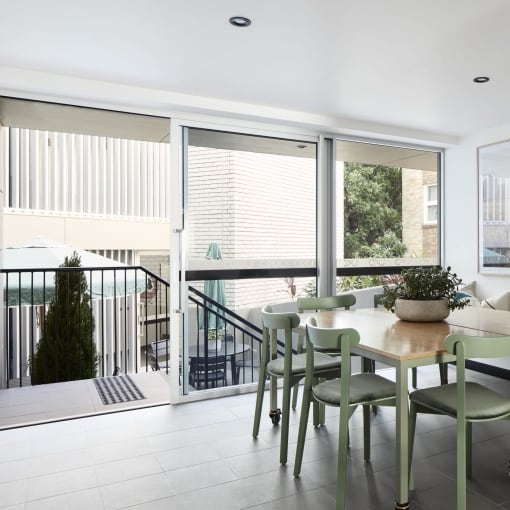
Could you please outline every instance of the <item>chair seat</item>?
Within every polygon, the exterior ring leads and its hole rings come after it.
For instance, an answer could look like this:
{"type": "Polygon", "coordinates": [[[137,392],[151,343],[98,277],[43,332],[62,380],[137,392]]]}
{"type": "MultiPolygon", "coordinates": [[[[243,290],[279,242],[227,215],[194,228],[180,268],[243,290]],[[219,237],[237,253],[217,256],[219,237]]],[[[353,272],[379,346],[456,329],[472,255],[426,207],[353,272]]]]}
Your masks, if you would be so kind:
{"type": "MultiPolygon", "coordinates": [[[[362,402],[370,402],[395,397],[396,389],[395,383],[376,374],[367,373],[355,374],[351,376],[350,389],[350,396],[349,403],[352,405],[362,402]]],[[[341,392],[340,379],[333,379],[319,384],[313,387],[313,393],[317,400],[329,405],[336,406],[340,406],[341,392]]]]}
{"type": "MultiPolygon", "coordinates": [[[[341,364],[338,358],[330,356],[326,354],[315,352],[314,355],[314,365],[316,370],[320,370],[340,367],[341,364]]],[[[292,375],[301,374],[305,375],[306,367],[306,363],[307,353],[300,354],[292,356],[292,375]]],[[[284,372],[284,358],[278,358],[267,363],[267,370],[270,375],[279,376],[283,376],[284,372]]]]}
{"type": "MultiPolygon", "coordinates": [[[[479,384],[467,381],[466,386],[466,419],[471,420],[481,420],[490,419],[510,414],[510,401],[509,399],[479,384]]],[[[410,399],[418,404],[441,412],[450,416],[455,417],[457,413],[457,396],[456,383],[455,383],[432,388],[428,388],[415,391],[410,394],[410,399]]]]}

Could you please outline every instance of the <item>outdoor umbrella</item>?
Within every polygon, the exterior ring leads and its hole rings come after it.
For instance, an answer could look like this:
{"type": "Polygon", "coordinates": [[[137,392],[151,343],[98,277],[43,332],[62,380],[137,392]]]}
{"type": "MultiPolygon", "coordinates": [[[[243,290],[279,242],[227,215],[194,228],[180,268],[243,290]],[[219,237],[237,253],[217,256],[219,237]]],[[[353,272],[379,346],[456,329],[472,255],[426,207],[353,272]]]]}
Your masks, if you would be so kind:
{"type": "MultiPolygon", "coordinates": [[[[224,306],[226,302],[225,285],[223,280],[206,280],[204,283],[204,293],[213,300],[224,306]]],[[[207,325],[207,330],[222,328],[224,327],[224,320],[214,312],[221,314],[222,311],[213,306],[209,306],[207,325]]],[[[218,260],[222,258],[220,247],[217,242],[211,242],[206,255],[206,259],[214,260],[218,260]]],[[[204,329],[204,314],[200,313],[199,328],[204,329]]]]}
{"type": "MultiPolygon", "coordinates": [[[[36,269],[48,269],[57,268],[64,263],[65,257],[71,257],[75,251],[81,259],[81,268],[110,268],[102,272],[84,270],[92,299],[104,297],[122,296],[144,291],[146,286],[145,276],[142,271],[133,269],[123,270],[126,265],[108,258],[88,252],[78,248],[47,239],[42,236],[38,236],[33,239],[3,250],[3,269],[13,269],[17,270],[32,269],[33,273],[28,271],[21,273],[21,281],[17,273],[10,274],[8,281],[8,294],[5,298],[8,306],[25,305],[41,305],[50,301],[54,295],[54,272],[44,273],[36,269]]],[[[4,287],[8,276],[4,275],[4,287]]]]}

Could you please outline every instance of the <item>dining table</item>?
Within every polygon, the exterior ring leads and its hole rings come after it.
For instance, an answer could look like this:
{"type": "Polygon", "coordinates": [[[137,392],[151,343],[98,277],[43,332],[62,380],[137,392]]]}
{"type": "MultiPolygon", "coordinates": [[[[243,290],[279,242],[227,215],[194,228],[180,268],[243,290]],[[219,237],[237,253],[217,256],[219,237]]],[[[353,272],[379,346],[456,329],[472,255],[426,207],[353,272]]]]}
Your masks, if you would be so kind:
{"type": "Polygon", "coordinates": [[[362,357],[396,368],[396,466],[397,478],[395,502],[395,510],[409,510],[408,449],[409,439],[408,426],[409,404],[409,382],[408,373],[410,368],[454,361],[456,357],[446,351],[444,341],[447,336],[453,333],[484,337],[510,335],[510,312],[476,307],[468,307],[461,310],[453,310],[445,320],[437,322],[412,322],[400,320],[392,313],[382,308],[339,310],[300,313],[300,329],[304,330],[308,317],[315,316],[318,327],[329,328],[355,328],[360,334],[360,343],[351,350],[362,357]]]}

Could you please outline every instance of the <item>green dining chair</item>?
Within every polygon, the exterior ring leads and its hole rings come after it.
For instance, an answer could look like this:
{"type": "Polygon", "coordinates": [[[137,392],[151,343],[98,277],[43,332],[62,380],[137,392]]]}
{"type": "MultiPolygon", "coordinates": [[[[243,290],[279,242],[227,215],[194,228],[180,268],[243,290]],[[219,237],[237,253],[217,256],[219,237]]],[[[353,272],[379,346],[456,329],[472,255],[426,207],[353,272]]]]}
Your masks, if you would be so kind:
{"type": "MultiPolygon", "coordinates": [[[[439,369],[439,373],[440,379],[441,384],[448,384],[448,363],[439,363],[438,365],[439,369]]],[[[382,301],[385,295],[381,293],[377,294],[374,294],[373,298],[374,302],[374,308],[377,308],[382,305],[382,301]]],[[[412,387],[416,389],[417,387],[417,367],[412,367],[412,387]]]]}
{"type": "MultiPolygon", "coordinates": [[[[269,415],[274,424],[279,424],[281,414],[280,463],[286,465],[288,452],[289,419],[292,387],[296,385],[305,375],[307,354],[293,354],[292,343],[292,335],[300,322],[300,318],[296,313],[280,312],[273,312],[271,305],[266,305],[262,310],[262,323],[263,337],[261,351],[261,364],[260,368],[253,429],[253,438],[257,437],[259,433],[261,416],[266,382],[266,378],[270,376],[270,411],[269,415]],[[278,409],[276,379],[283,378],[282,410],[278,409]],[[284,356],[278,356],[278,342],[279,338],[283,343],[284,356]]],[[[326,376],[334,372],[338,375],[340,371],[340,359],[318,352],[312,355],[318,374],[326,376]]],[[[314,415],[318,423],[318,410],[314,415]]]]}
{"type": "MultiPolygon", "coordinates": [[[[357,303],[354,295],[350,294],[344,294],[340,295],[317,297],[302,297],[297,299],[296,303],[298,313],[324,311],[338,309],[342,308],[348,310],[357,303]]],[[[305,346],[306,342],[304,333],[298,336],[297,347],[297,353],[300,354],[305,352],[305,346]]],[[[296,409],[299,390],[299,385],[296,385],[293,390],[292,409],[296,409]]]]}
{"type": "Polygon", "coordinates": [[[446,351],[456,356],[457,383],[413,391],[410,395],[410,407],[409,434],[410,438],[409,459],[410,468],[413,452],[417,413],[443,414],[456,419],[457,429],[457,510],[466,510],[466,477],[471,476],[472,468],[471,447],[472,423],[486,422],[510,418],[510,398],[502,395],[478,383],[466,381],[465,362],[467,358],[492,358],[510,355],[510,336],[498,337],[478,337],[455,334],[451,334],[445,340],[446,351]]]}
{"type": "Polygon", "coordinates": [[[370,461],[370,406],[396,406],[396,387],[395,383],[375,373],[365,373],[351,374],[351,349],[360,342],[359,333],[353,328],[318,328],[314,317],[310,317],[306,324],[307,354],[306,371],[294,470],[294,476],[300,476],[309,415],[310,403],[314,402],[340,408],[338,451],[338,464],[336,506],[336,510],[344,510],[346,493],[347,450],[349,441],[348,422],[358,405],[363,407],[364,443],[364,459],[370,461]],[[315,366],[314,355],[317,350],[341,351],[341,377],[320,382],[315,366]]]}

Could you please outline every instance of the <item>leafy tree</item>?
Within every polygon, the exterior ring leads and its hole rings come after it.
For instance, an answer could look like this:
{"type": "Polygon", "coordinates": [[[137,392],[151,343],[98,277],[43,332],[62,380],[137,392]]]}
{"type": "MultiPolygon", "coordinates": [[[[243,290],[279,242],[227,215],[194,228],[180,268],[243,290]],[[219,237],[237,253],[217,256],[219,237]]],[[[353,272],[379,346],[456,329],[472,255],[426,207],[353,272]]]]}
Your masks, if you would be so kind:
{"type": "Polygon", "coordinates": [[[406,248],[402,241],[402,195],[401,168],[345,162],[344,185],[344,258],[394,257],[400,257],[405,254],[406,248]]]}
{"type": "MultiPolygon", "coordinates": [[[[345,162],[344,170],[344,258],[388,258],[405,256],[407,249],[402,240],[402,173],[400,168],[349,162],[345,162]]],[[[343,292],[380,285],[381,277],[377,275],[361,275],[363,276],[336,277],[336,292],[343,292]]],[[[313,279],[304,287],[303,292],[306,296],[316,296],[316,283],[313,279]]]]}
{"type": "MultiPolygon", "coordinates": [[[[95,325],[91,305],[87,282],[83,271],[56,271],[54,279],[55,285],[55,295],[50,302],[44,321],[43,335],[38,344],[37,349],[29,363],[31,370],[31,379],[33,385],[92,378],[96,376],[97,367],[99,360],[94,342],[92,337],[95,325]]],[[[71,257],[66,257],[61,267],[80,267],[82,261],[75,251],[71,257]]]]}

